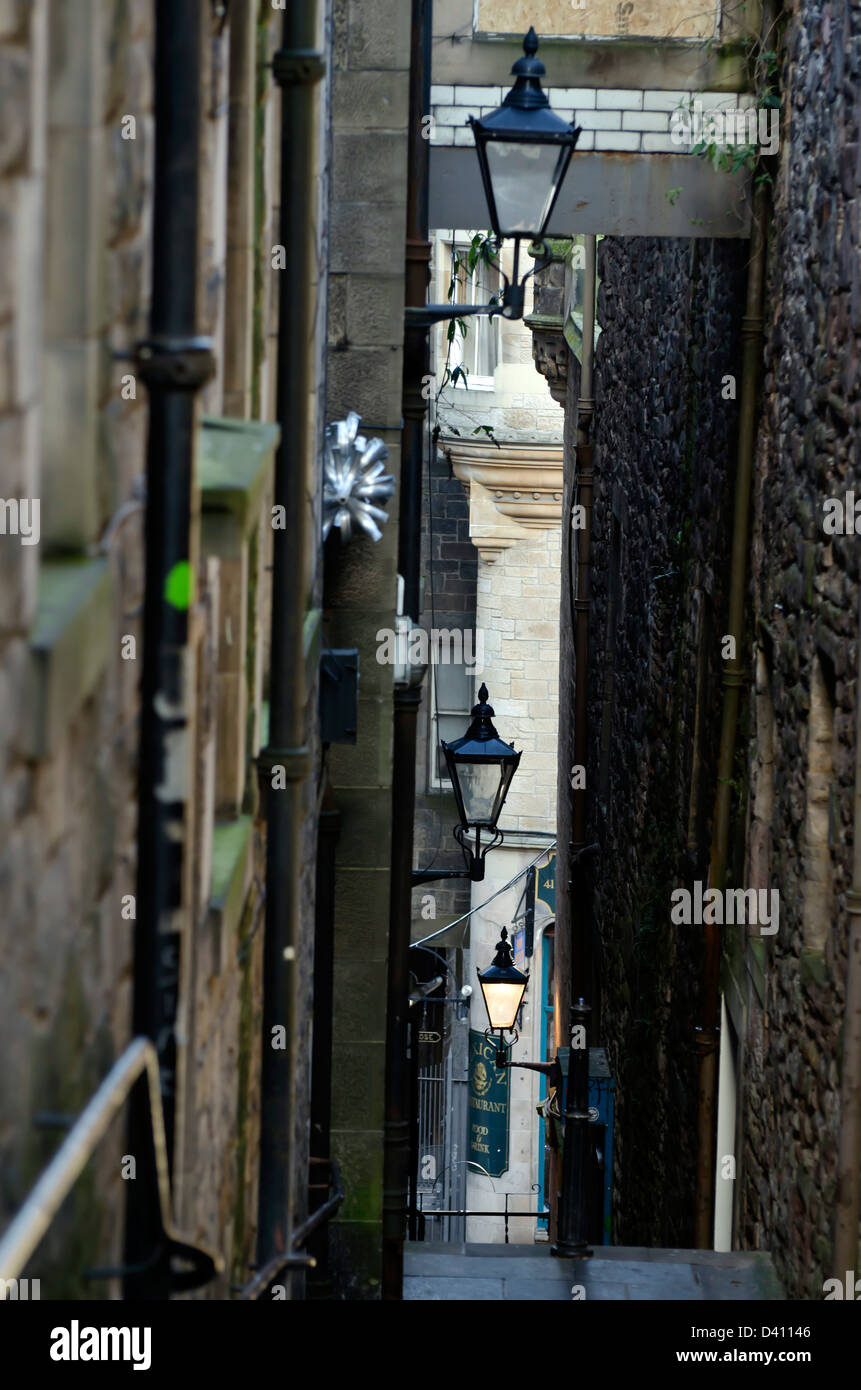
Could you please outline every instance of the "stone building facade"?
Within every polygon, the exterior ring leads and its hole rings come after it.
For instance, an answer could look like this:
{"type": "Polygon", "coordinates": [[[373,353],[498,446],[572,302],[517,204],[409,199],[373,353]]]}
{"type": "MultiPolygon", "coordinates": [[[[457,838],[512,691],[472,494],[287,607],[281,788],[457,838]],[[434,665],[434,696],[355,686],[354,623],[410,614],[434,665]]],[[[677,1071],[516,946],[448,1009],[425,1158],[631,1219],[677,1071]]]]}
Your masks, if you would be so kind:
{"type": "MultiPolygon", "coordinates": [[[[458,329],[452,349],[444,326],[436,331],[437,388],[423,531],[424,596],[422,625],[441,640],[423,704],[418,743],[415,866],[423,871],[463,869],[464,859],[451,833],[458,816],[447,775],[440,772],[439,739],[451,740],[464,734],[482,681],[487,683],[499,734],[524,753],[500,821],[506,842],[487,855],[485,881],[470,885],[469,880],[432,881],[414,890],[412,934],[439,954],[415,950],[413,968],[419,982],[440,975],[440,951],[447,966],[444,995],[466,988],[472,992],[463,1008],[429,1004],[427,1030],[442,1033],[438,1057],[430,1047],[419,1050],[419,1067],[428,1091],[448,1075],[457,1111],[439,1133],[423,1119],[421,1141],[445,1178],[422,1193],[422,1204],[497,1211],[500,1215],[448,1223],[449,1238],[503,1242],[505,1203],[520,1215],[511,1219],[510,1238],[519,1243],[535,1240],[539,1180],[543,1173],[543,1145],[535,1111],[541,1085],[535,1073],[512,1071],[505,1173],[490,1179],[468,1165],[470,1135],[467,1112],[471,1067],[467,1032],[483,1034],[488,1022],[475,974],[492,960],[502,923],[513,936],[524,905],[524,869],[553,843],[555,828],[558,636],[563,410],[533,363],[531,332],[522,322],[470,320],[463,342],[458,329]],[[453,666],[450,633],[462,634],[460,650],[468,659],[453,666]],[[484,912],[475,910],[513,878],[517,881],[484,912]],[[446,373],[462,362],[469,375],[452,383],[446,373]]],[[[536,978],[523,1014],[521,1039],[512,1056],[537,1057],[545,1023],[540,997],[545,928],[553,924],[549,913],[537,912],[534,956],[525,962],[536,978]]],[[[432,300],[445,301],[453,273],[460,279],[458,294],[469,296],[468,273],[452,265],[452,250],[468,247],[475,232],[436,229],[432,300]]],[[[428,1220],[427,1239],[441,1238],[441,1223],[428,1220]]],[[[475,279],[490,274],[479,266],[475,279]]],[[[505,252],[502,268],[512,271],[505,252]]]]}
{"type": "Polygon", "coordinates": [[[331,1151],[341,1168],[347,1197],[331,1228],[331,1274],[336,1298],[379,1298],[381,1283],[385,1042],[391,841],[393,666],[378,659],[378,632],[394,631],[397,606],[398,505],[401,469],[404,277],[403,243],[406,214],[410,9],[396,0],[371,5],[334,5],[332,35],[332,90],[327,420],[344,419],[350,410],[360,413],[364,436],[382,438],[389,451],[385,469],[399,481],[379,543],[360,533],[344,546],[333,532],[325,555],[324,642],[332,649],[359,649],[358,717],[355,742],[330,745],[320,783],[340,826],[334,862],[334,1026],[331,1065],[331,1151]]]}
{"type": "MultiPolygon", "coordinates": [[[[41,1111],[78,1112],[129,1039],[131,923],[121,910],[125,896],[134,894],[137,667],[122,655],[123,637],[139,642],[142,577],[141,514],[134,487],[143,470],[146,413],[143,392],[121,391],[121,364],[111,362],[111,349],[127,347],[146,330],[152,142],[152,91],[147,62],[152,36],[150,6],[73,6],[5,4],[0,19],[3,113],[0,313],[4,363],[0,426],[4,501],[31,498],[41,524],[27,543],[7,525],[0,543],[3,601],[3,949],[3,1047],[7,1068],[2,1120],[3,1222],[20,1205],[56,1145],[56,1132],[38,1126],[41,1111]],[[138,124],[135,141],[121,139],[121,122],[131,103],[138,124]]],[[[75,1229],[87,1264],[118,1262],[123,1194],[119,1163],[123,1137],[119,1127],[84,1175],[62,1233],[55,1232],[41,1256],[57,1291],[81,1296],[80,1269],[62,1272],[62,1238],[75,1229]]]]}
{"type": "MultiPolygon", "coordinates": [[[[154,160],[154,7],[150,0],[37,0],[0,6],[3,136],[0,157],[0,445],[5,523],[0,545],[2,580],[3,791],[3,1049],[8,1071],[0,1117],[2,1225],[20,1206],[57,1144],[57,1130],[82,1109],[130,1039],[136,848],[136,810],[147,398],[132,356],[148,329],[154,160]],[[25,535],[23,499],[36,499],[39,527],[25,535]]],[[[195,688],[188,837],[190,863],[178,1029],[180,1062],[172,1192],[177,1224],[188,1237],[219,1251],[224,1271],[202,1296],[226,1298],[230,1282],[245,1282],[256,1255],[264,844],[254,762],[265,732],[265,681],[271,601],[272,477],[278,430],[272,423],[278,273],[271,262],[278,172],[277,95],[267,66],[278,41],[281,16],[255,0],[238,0],[227,17],[201,4],[200,250],[189,256],[189,274],[198,276],[198,330],[212,337],[217,365],[198,419],[192,548],[198,580],[190,617],[189,661],[195,688]]],[[[32,1262],[44,1296],[102,1297],[106,1286],[85,1280],[87,1267],[122,1264],[124,1119],[116,1120],[32,1262]]],[[[303,1212],[307,1189],[308,1089],[297,1082],[296,1207],[303,1212]]],[[[311,880],[316,822],[316,787],[307,824],[311,880]]],[[[328,87],[318,97],[322,136],[328,119],[328,87]]],[[[316,410],[322,422],[324,372],[316,410]]]]}

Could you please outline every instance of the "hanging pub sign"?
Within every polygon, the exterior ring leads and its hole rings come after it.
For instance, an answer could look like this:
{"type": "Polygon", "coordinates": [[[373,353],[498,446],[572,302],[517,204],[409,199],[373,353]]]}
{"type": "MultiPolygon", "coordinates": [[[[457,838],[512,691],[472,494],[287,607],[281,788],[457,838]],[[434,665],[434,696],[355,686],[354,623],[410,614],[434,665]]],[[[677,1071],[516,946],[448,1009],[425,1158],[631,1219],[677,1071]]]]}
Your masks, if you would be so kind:
{"type": "Polygon", "coordinates": [[[552,850],[549,855],[547,864],[541,866],[537,869],[536,882],[536,901],[542,903],[555,918],[556,911],[556,890],[555,881],[556,859],[556,851],[552,850]]]}
{"type": "Polygon", "coordinates": [[[483,1033],[470,1029],[469,1110],[468,1166],[492,1177],[499,1177],[509,1169],[509,1070],[495,1066],[496,1041],[487,1039],[483,1033]]]}

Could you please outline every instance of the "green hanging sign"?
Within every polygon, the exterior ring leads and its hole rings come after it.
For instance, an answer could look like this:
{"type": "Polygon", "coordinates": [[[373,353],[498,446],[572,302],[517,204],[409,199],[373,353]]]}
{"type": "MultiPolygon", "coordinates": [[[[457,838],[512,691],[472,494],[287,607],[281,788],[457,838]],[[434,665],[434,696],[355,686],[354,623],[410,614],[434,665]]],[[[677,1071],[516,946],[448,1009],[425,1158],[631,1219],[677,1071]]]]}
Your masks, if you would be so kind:
{"type": "Polygon", "coordinates": [[[495,1067],[496,1042],[488,1040],[482,1032],[470,1031],[468,1165],[475,1171],[483,1172],[492,1177],[499,1177],[509,1169],[509,1070],[495,1067]]]}
{"type": "Polygon", "coordinates": [[[552,850],[549,855],[547,864],[537,868],[536,875],[536,900],[542,902],[555,917],[556,910],[556,887],[555,883],[556,851],[552,850]]]}

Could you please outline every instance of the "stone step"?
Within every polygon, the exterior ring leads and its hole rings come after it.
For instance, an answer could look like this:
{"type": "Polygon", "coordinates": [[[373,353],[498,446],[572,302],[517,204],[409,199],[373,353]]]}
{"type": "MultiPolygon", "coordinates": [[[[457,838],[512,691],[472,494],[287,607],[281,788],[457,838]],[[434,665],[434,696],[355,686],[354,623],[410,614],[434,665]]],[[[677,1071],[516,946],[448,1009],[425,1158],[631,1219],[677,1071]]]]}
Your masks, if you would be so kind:
{"type": "Polygon", "coordinates": [[[547,1246],[482,1244],[476,1245],[413,1242],[405,1246],[404,1299],[408,1301],[540,1300],[571,1301],[576,1295],[586,1300],[677,1301],[764,1301],[784,1298],[768,1253],[742,1251],[724,1252],[636,1247],[597,1247],[591,1259],[562,1259],[554,1257],[547,1246]]]}

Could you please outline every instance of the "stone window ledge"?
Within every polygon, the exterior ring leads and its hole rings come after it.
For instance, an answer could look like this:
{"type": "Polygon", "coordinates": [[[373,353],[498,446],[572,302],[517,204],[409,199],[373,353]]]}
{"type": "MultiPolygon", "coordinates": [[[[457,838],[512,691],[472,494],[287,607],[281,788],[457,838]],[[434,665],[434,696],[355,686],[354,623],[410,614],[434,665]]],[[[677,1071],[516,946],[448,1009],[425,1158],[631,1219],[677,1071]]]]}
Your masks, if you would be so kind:
{"type": "Polygon", "coordinates": [[[212,973],[219,976],[225,968],[230,945],[237,937],[247,896],[253,864],[251,852],[252,838],[252,817],[245,815],[230,823],[215,823],[212,836],[212,870],[209,920],[212,931],[212,973]]]}
{"type": "Polygon", "coordinates": [[[203,547],[210,553],[234,553],[257,521],[264,491],[274,465],[274,456],[280,437],[279,425],[228,418],[204,417],[201,423],[198,473],[203,514],[203,547]]]}
{"type": "Polygon", "coordinates": [[[223,417],[203,417],[198,437],[198,469],[201,511],[200,545],[203,558],[218,561],[219,589],[217,670],[215,674],[216,713],[215,808],[218,819],[231,819],[243,809],[247,787],[247,753],[256,754],[263,675],[262,660],[265,595],[269,590],[265,574],[271,546],[271,506],[275,453],[281,433],[276,424],[223,417]]]}
{"type": "Polygon", "coordinates": [[[34,760],[52,757],[73,718],[96,687],[109,658],[114,629],[112,618],[112,586],[106,558],[66,557],[41,561],[37,607],[30,638],[27,715],[22,744],[25,756],[34,760]]]}

